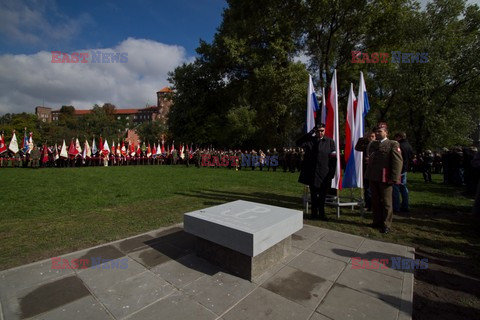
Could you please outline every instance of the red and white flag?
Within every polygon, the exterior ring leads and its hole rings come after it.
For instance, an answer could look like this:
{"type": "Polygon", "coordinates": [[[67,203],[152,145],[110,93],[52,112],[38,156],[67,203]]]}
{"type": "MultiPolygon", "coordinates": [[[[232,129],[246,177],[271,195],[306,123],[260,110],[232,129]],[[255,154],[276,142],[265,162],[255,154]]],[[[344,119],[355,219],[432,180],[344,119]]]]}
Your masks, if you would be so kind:
{"type": "Polygon", "coordinates": [[[336,161],[336,170],[335,175],[332,181],[331,187],[335,189],[342,190],[342,179],[340,163],[340,147],[339,130],[338,107],[337,77],[336,69],[334,72],[329,90],[327,102],[327,112],[326,129],[325,135],[333,139],[335,143],[335,147],[336,149],[335,153],[336,161]]]}
{"type": "Polygon", "coordinates": [[[59,155],[58,148],[57,144],[55,144],[54,149],[55,150],[54,153],[54,161],[58,160],[60,156],[59,155]]]}
{"type": "Polygon", "coordinates": [[[148,158],[150,158],[152,154],[151,146],[149,142],[148,144],[146,154],[148,158]]]}
{"type": "Polygon", "coordinates": [[[127,152],[125,145],[125,143],[123,140],[122,143],[121,152],[122,156],[126,156],[127,152]]]}
{"type": "Polygon", "coordinates": [[[78,155],[82,154],[82,149],[80,145],[80,141],[79,143],[78,137],[77,139],[76,137],[75,148],[77,152],[77,156],[78,155]]]}
{"type": "Polygon", "coordinates": [[[106,156],[110,154],[110,150],[107,139],[105,139],[105,143],[104,141],[102,152],[104,156],[106,156]]]}
{"type": "Polygon", "coordinates": [[[78,151],[75,146],[75,142],[73,138],[71,140],[68,153],[72,159],[76,157],[78,153],[78,151]]]}
{"type": "Polygon", "coordinates": [[[0,154],[4,153],[7,149],[7,147],[5,143],[4,137],[3,133],[0,137],[0,154]]]}

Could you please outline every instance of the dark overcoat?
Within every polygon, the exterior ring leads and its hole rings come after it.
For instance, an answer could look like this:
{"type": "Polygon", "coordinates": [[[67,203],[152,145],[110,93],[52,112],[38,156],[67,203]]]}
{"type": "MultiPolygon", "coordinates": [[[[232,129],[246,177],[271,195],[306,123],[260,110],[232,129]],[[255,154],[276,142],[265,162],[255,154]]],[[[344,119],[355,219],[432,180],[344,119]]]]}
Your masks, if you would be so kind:
{"type": "Polygon", "coordinates": [[[323,182],[331,180],[335,174],[336,166],[336,161],[335,152],[336,150],[334,141],[326,136],[320,139],[309,133],[302,137],[296,142],[297,146],[303,148],[305,152],[300,174],[298,182],[319,188],[321,187],[323,182]]]}

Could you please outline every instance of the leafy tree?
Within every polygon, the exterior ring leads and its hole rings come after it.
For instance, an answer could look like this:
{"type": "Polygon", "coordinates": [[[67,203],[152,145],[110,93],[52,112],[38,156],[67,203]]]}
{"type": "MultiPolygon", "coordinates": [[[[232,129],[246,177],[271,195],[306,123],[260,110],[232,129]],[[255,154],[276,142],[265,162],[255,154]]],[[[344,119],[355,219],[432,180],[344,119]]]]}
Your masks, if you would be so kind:
{"type": "Polygon", "coordinates": [[[147,143],[145,144],[152,143],[157,143],[157,141],[161,140],[162,136],[166,131],[166,126],[161,123],[162,122],[156,121],[152,121],[150,122],[145,122],[139,126],[138,126],[136,130],[142,142],[143,141],[147,143]]]}
{"type": "Polygon", "coordinates": [[[202,42],[197,50],[200,55],[195,62],[178,68],[170,74],[170,81],[177,93],[169,117],[169,128],[176,139],[185,138],[201,143],[212,143],[222,146],[250,146],[254,147],[284,143],[288,140],[287,131],[291,129],[290,121],[301,117],[298,112],[299,106],[304,105],[307,74],[304,67],[292,61],[297,51],[300,26],[295,17],[296,10],[300,8],[301,1],[250,1],[229,0],[229,6],[224,13],[224,20],[212,44],[202,42]]]}

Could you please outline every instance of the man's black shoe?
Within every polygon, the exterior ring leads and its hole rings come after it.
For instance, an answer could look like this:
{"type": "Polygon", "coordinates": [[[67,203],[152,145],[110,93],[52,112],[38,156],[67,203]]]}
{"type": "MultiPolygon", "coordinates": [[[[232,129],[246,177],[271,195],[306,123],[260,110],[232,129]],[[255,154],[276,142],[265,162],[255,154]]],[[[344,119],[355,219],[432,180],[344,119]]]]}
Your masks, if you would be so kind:
{"type": "Polygon", "coordinates": [[[323,221],[328,221],[328,218],[324,215],[320,215],[319,219],[323,221]]]}
{"type": "Polygon", "coordinates": [[[407,208],[401,208],[400,211],[402,212],[406,212],[407,213],[411,211],[407,208]]]}
{"type": "Polygon", "coordinates": [[[390,232],[390,228],[386,227],[382,228],[380,232],[384,234],[386,234],[390,232]]]}
{"type": "Polygon", "coordinates": [[[380,228],[381,226],[377,224],[373,223],[369,224],[368,223],[368,227],[373,228],[380,228]]]}

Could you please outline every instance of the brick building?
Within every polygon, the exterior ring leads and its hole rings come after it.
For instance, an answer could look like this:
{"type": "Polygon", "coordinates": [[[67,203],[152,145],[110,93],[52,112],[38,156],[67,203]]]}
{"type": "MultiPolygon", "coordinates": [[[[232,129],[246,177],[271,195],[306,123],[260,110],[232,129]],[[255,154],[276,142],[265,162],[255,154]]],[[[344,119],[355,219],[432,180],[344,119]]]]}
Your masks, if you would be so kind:
{"type": "MultiPolygon", "coordinates": [[[[115,109],[115,118],[120,121],[121,120],[128,122],[131,126],[135,127],[145,122],[154,121],[159,121],[165,125],[168,119],[168,114],[173,103],[172,98],[173,92],[169,87],[165,87],[157,92],[157,106],[148,106],[144,108],[136,109],[115,109]]],[[[38,106],[34,109],[38,119],[46,123],[54,122],[59,120],[60,110],[54,110],[48,107],[38,106]]],[[[83,116],[92,113],[92,110],[74,110],[74,115],[79,116],[83,116]]]]}

